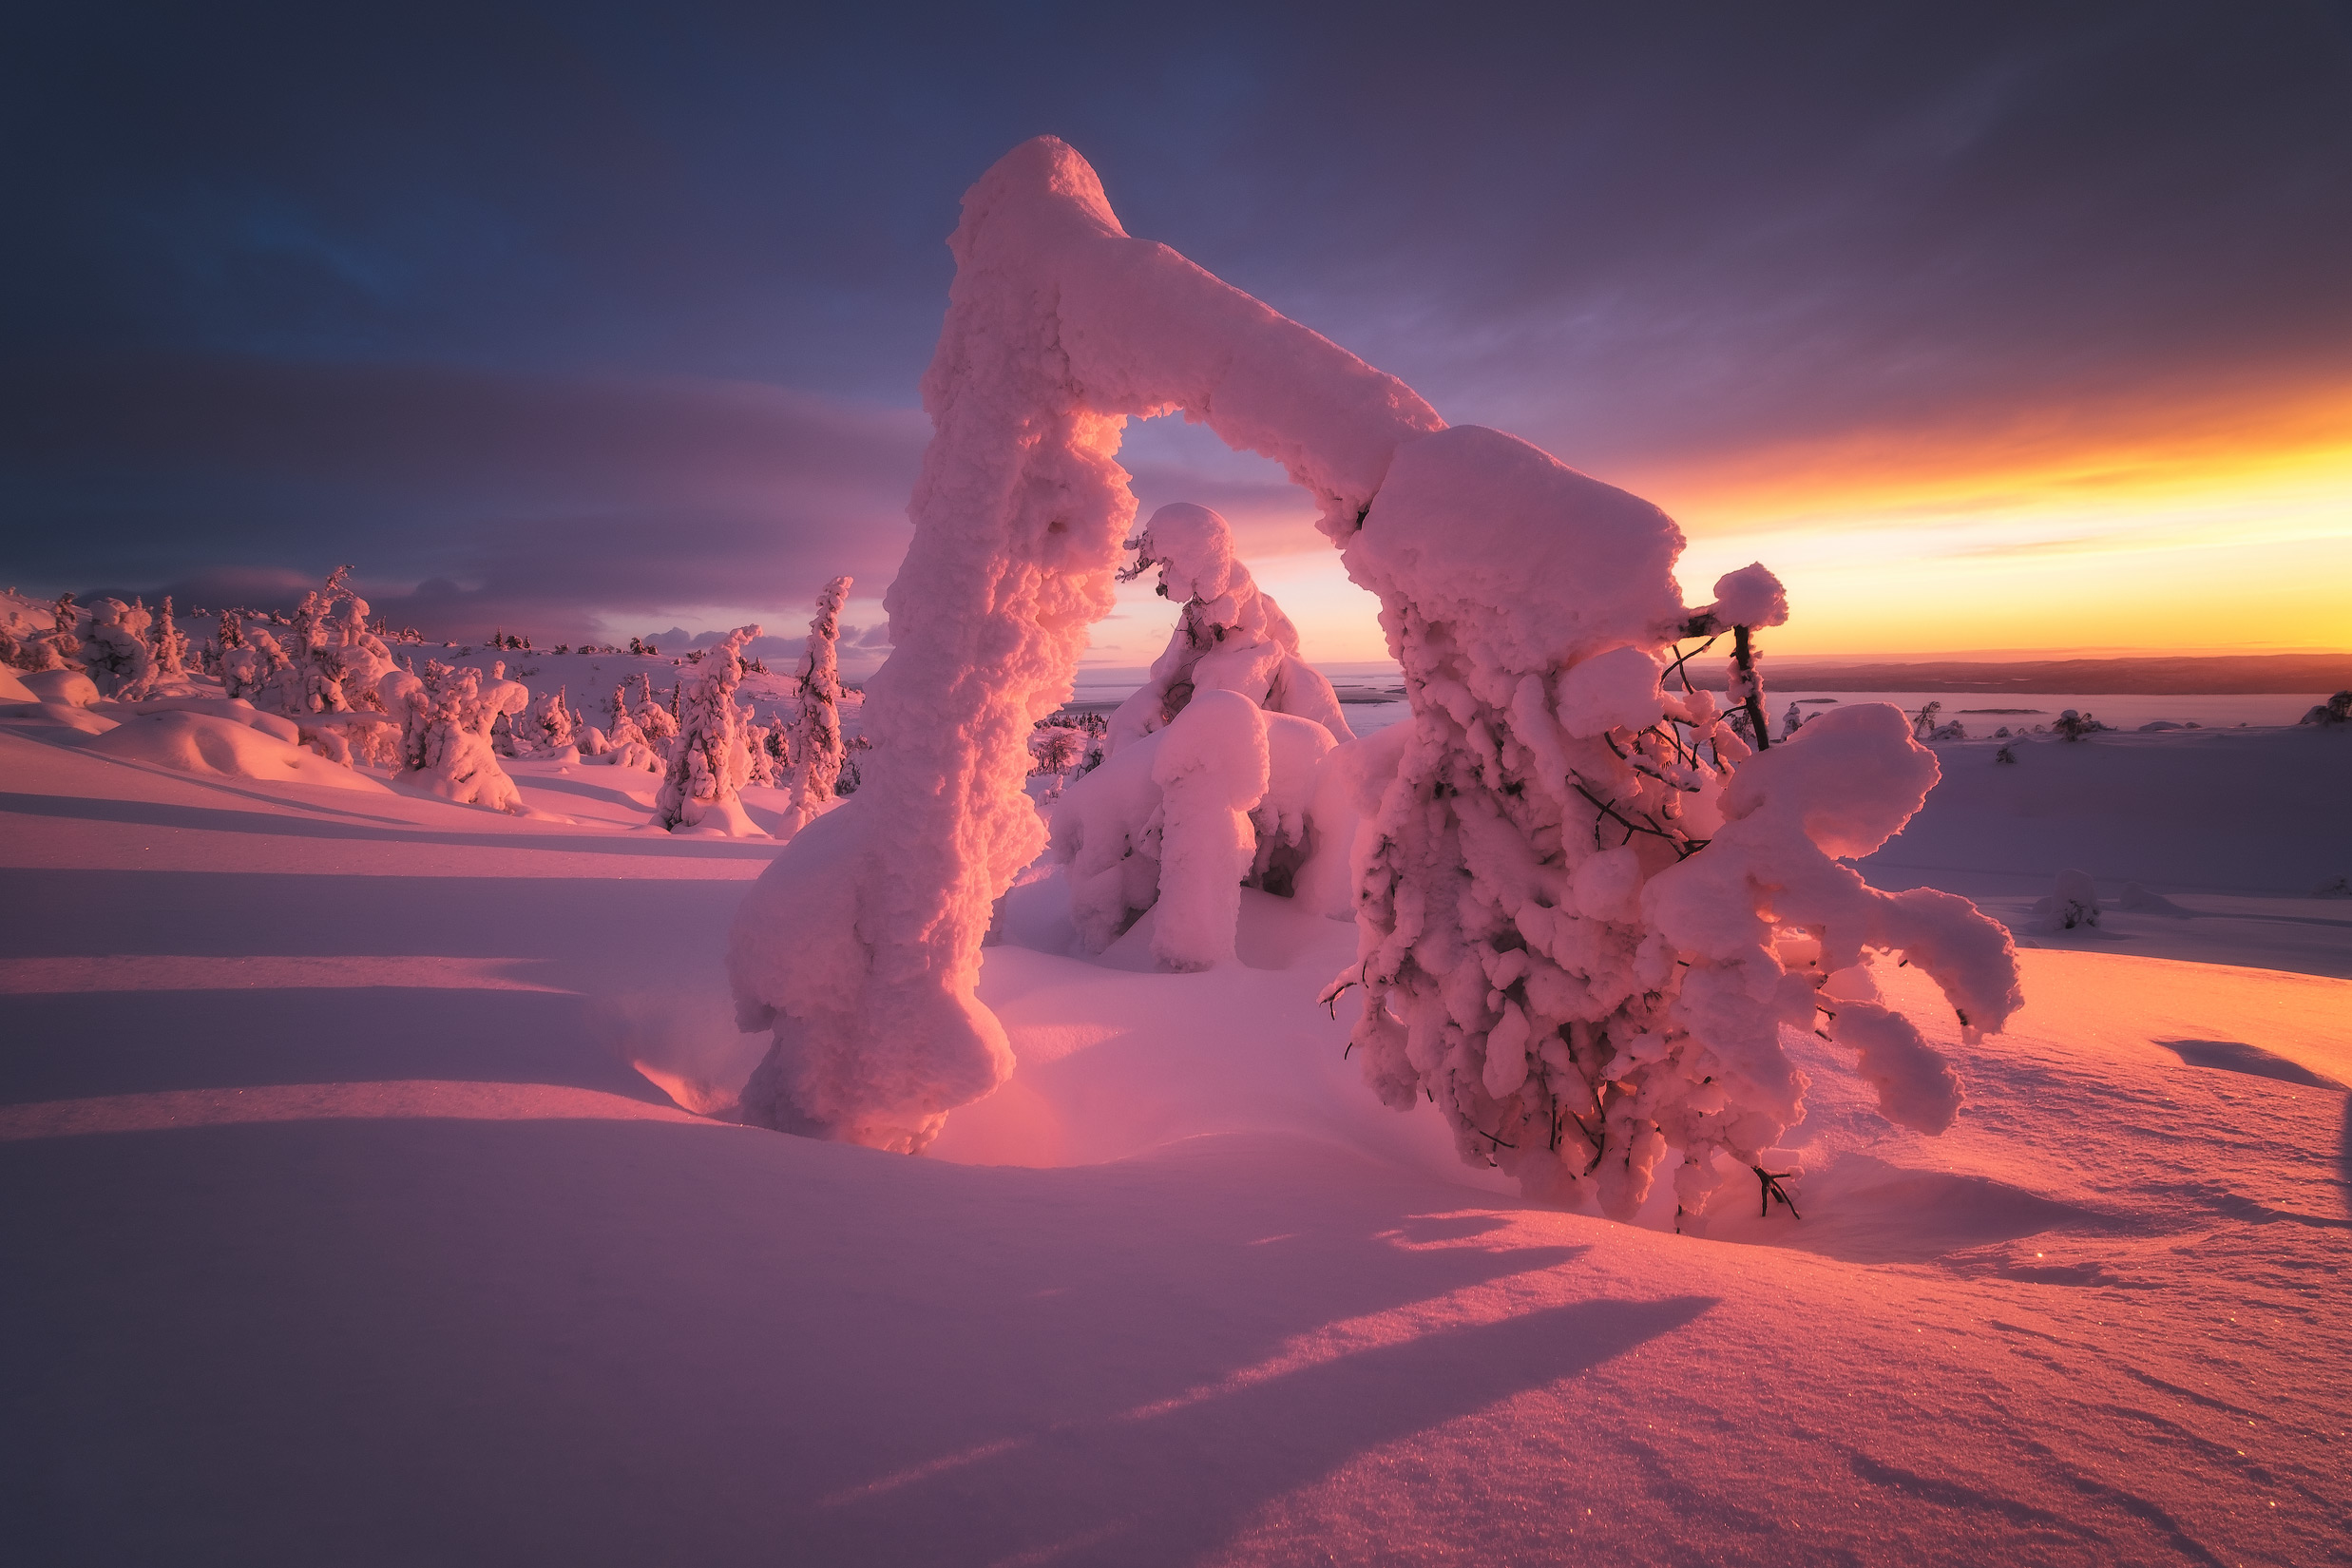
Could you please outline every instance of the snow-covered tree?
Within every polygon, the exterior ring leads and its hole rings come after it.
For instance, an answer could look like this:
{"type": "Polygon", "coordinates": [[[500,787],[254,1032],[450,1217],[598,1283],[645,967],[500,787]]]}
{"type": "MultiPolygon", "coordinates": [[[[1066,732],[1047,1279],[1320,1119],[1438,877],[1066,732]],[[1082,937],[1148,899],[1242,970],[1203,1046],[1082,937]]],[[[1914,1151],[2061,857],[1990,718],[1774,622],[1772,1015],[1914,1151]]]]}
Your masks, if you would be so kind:
{"type": "Polygon", "coordinates": [[[740,790],[750,777],[752,766],[744,717],[734,699],[742,676],[741,649],[762,632],[755,623],[736,629],[707,653],[695,668],[693,679],[681,699],[681,726],[655,807],[655,822],[666,830],[702,828],[735,836],[763,835],[741,808],[740,790]]]}
{"type": "Polygon", "coordinates": [[[2325,728],[2342,725],[2352,721],[2352,690],[2344,690],[2333,695],[2326,702],[2314,705],[2297,721],[2299,725],[2314,725],[2325,728]]]}
{"type": "Polygon", "coordinates": [[[1060,798],[1069,774],[1084,765],[1089,753],[1091,737],[1082,730],[1062,724],[1042,723],[1031,732],[1028,742],[1036,774],[1052,776],[1053,782],[1046,796],[1050,799],[1060,798]]]}
{"type": "Polygon", "coordinates": [[[2051,728],[2070,742],[2078,741],[2090,735],[2107,730],[2108,726],[2097,720],[2091,713],[2069,708],[2062,711],[2051,728]]]}
{"type": "Polygon", "coordinates": [[[2057,932],[2088,927],[2095,927],[2100,924],[2101,908],[2093,877],[2083,870],[2071,869],[2058,873],[2053,892],[2037,902],[2034,911],[2039,926],[2046,931],[2057,932]]]}
{"type": "Polygon", "coordinates": [[[153,635],[153,655],[155,673],[159,681],[183,681],[188,676],[187,664],[188,638],[177,628],[172,596],[166,595],[157,615],[153,635]]]}
{"type": "Polygon", "coordinates": [[[777,782],[775,764],[776,754],[772,745],[776,725],[761,723],[747,706],[744,715],[745,735],[749,760],[748,784],[765,788],[774,787],[777,782]]]}
{"type": "Polygon", "coordinates": [[[839,713],[842,694],[838,677],[839,614],[853,581],[848,576],[833,578],[819,594],[816,614],[810,624],[798,696],[798,710],[790,745],[793,760],[789,785],[792,795],[788,827],[794,832],[832,805],[840,782],[845,754],[839,713]]]}
{"type": "Polygon", "coordinates": [[[461,804],[473,804],[520,814],[525,810],[518,790],[500,765],[490,740],[491,725],[508,706],[510,683],[493,678],[487,690],[482,672],[472,667],[453,667],[430,660],[422,679],[404,692],[398,783],[461,804]]]}
{"type": "Polygon", "coordinates": [[[673,687],[670,702],[666,703],[654,696],[649,675],[641,673],[637,678],[641,683],[641,696],[631,714],[643,743],[664,763],[673,754],[679,728],[675,709],[678,694],[677,687],[673,687]]]}
{"type": "Polygon", "coordinates": [[[651,746],[637,723],[622,685],[616,685],[608,707],[609,726],[604,735],[604,745],[601,751],[588,755],[601,763],[632,771],[663,772],[664,760],[651,746]]]}
{"type": "Polygon", "coordinates": [[[1158,568],[1157,593],[1183,606],[1178,622],[1145,683],[1110,717],[1105,754],[1171,721],[1198,690],[1233,690],[1266,711],[1294,715],[1321,724],[1342,742],[1354,738],[1329,680],[1299,658],[1299,635],[1277,604],[1257,588],[1248,567],[1234,557],[1230,526],[1221,515],[1204,507],[1180,502],[1160,507],[1138,535],[1125,543],[1138,556],[1119,575],[1123,582],[1158,568]]]}
{"type": "Polygon", "coordinates": [[[71,592],[61,593],[52,609],[52,626],[48,633],[33,641],[26,651],[29,657],[29,667],[36,673],[69,668],[78,664],[82,647],[77,632],[80,616],[71,592]]]}
{"type": "Polygon", "coordinates": [[[156,660],[148,639],[153,618],[142,602],[128,606],[118,599],[105,598],[94,602],[88,640],[82,652],[85,666],[101,692],[124,700],[137,700],[153,695],[156,677],[156,660]]]}
{"type": "Polygon", "coordinates": [[[562,751],[576,746],[577,717],[567,706],[567,687],[560,686],[555,692],[544,693],[530,702],[512,727],[519,750],[526,744],[531,754],[562,751]]]}
{"type": "Polygon", "coordinates": [[[1234,445],[1277,458],[1312,496],[1353,580],[1374,593],[1414,711],[1358,871],[1357,1056],[1391,1104],[1437,1103],[1466,1157],[1507,1166],[1533,1195],[1631,1214],[1670,1147],[1683,1151],[1673,1193],[1690,1213],[1759,1159],[1798,1114],[1803,1082],[1778,1042],[1782,1026],[1811,1028],[1821,995],[1837,1001],[1827,1032],[1852,1050],[1888,1117],[1938,1131],[1958,1107],[1954,1076],[1913,1026],[1868,996],[1865,953],[1897,950],[1941,984],[1969,1028],[1998,1028],[2019,1002],[2007,933],[1948,894],[1876,892],[1845,864],[1898,831],[1938,774],[1899,711],[1870,704],[1828,714],[1769,750],[1750,632],[1785,620],[1785,599],[1761,566],[1727,575],[1711,606],[1686,608],[1672,572],[1682,536],[1659,510],[1494,430],[1447,427],[1408,388],[1119,225],[1090,167],[1062,143],[1040,138],[1008,155],[966,195],[947,324],[923,392],[935,428],[911,508],[915,538],[889,597],[895,651],[870,686],[865,726],[876,744],[864,790],[794,838],[740,907],[728,956],[742,1027],[773,1029],[774,1044],[742,1098],[748,1119],[892,1148],[921,1149],[953,1107],[995,1087],[1011,1066],[1002,1029],[973,994],[991,904],[1038,851],[1038,818],[1023,794],[1028,729],[1067,698],[1088,622],[1110,610],[1110,578],[1135,506],[1115,460],[1125,417],[1181,409],[1234,445]],[[1659,676],[1679,634],[1734,634],[1734,700],[1751,718],[1754,750],[1731,736],[1707,693],[1664,691],[1659,676]]]}

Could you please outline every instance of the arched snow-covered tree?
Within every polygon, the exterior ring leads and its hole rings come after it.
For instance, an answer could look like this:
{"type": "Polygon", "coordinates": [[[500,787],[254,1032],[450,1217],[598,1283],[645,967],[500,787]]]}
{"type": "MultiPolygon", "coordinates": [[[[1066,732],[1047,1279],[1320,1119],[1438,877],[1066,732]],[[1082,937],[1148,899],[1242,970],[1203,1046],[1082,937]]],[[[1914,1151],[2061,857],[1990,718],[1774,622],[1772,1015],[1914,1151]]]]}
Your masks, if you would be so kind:
{"type": "Polygon", "coordinates": [[[1275,602],[1258,589],[1248,568],[1234,554],[1230,527],[1223,516],[1205,507],[1177,502],[1158,508],[1138,535],[1125,544],[1138,557],[1119,576],[1126,581],[1157,567],[1159,595],[1183,606],[1177,624],[1145,683],[1110,716],[1105,755],[1171,722],[1198,690],[1233,690],[1266,711],[1293,715],[1320,723],[1341,743],[1354,738],[1329,680],[1299,657],[1299,635],[1275,602]]]}
{"type": "MultiPolygon", "coordinates": [[[[1179,409],[1235,446],[1275,457],[1312,496],[1353,580],[1374,593],[1414,711],[1356,880],[1363,957],[1346,978],[1362,999],[1354,1034],[1368,1078],[1392,1104],[1437,1103],[1467,1158],[1506,1165],[1533,1195],[1631,1214],[1669,1147],[1684,1151],[1674,1194],[1694,1212],[1794,1119],[1803,1087],[1777,1032],[1814,1018],[1817,979],[1860,993],[1864,953],[1898,949],[1941,984],[1970,1027],[1998,1028],[2019,1001],[2007,934],[1957,898],[1875,892],[1844,864],[1899,830],[1937,774],[1892,708],[1831,714],[1746,762],[1705,693],[1666,693],[1659,679],[1681,633],[1775,624],[1784,602],[1761,567],[1726,576],[1711,607],[1687,608],[1673,576],[1682,536],[1659,509],[1498,431],[1446,426],[1410,390],[1161,247],[1125,235],[1084,160],[1050,137],[1016,147],[966,194],[947,322],[923,392],[935,428],[911,508],[915,537],[889,597],[895,651],[869,688],[866,787],[778,855],[739,909],[728,955],[740,1023],[774,1038],[741,1103],[747,1119],[892,1148],[922,1149],[952,1108],[996,1087],[1011,1066],[1002,1029],[973,994],[991,903],[1038,851],[1039,819],[1022,792],[1030,726],[1067,699],[1088,622],[1108,612],[1116,555],[1135,512],[1116,454],[1124,419],[1179,409]]],[[[1867,1000],[1842,1003],[1831,1024],[1893,1117],[1934,1131],[1957,1103],[1949,1072],[1908,1022],[1867,1000]]],[[[1738,700],[1763,717],[1750,636],[1740,631],[1738,700]]]]}
{"type": "Polygon", "coordinates": [[[704,655],[680,700],[680,730],[655,806],[655,822],[663,829],[699,828],[735,836],[766,836],[742,810],[739,792],[752,773],[744,718],[734,698],[742,675],[741,648],[762,633],[756,624],[734,630],[704,655]]]}

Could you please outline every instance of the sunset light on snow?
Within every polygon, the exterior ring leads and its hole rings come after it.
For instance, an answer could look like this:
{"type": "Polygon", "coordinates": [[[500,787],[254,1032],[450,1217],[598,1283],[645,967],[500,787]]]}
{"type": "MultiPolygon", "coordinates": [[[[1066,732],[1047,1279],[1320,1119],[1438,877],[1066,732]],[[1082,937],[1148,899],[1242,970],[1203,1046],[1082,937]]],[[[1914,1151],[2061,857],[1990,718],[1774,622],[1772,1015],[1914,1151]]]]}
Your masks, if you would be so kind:
{"type": "Polygon", "coordinates": [[[2337,0],[1654,6],[795,6],[86,2],[10,14],[0,60],[0,1547],[9,1568],[2202,1568],[2352,1561],[2352,12],[2337,0]]]}

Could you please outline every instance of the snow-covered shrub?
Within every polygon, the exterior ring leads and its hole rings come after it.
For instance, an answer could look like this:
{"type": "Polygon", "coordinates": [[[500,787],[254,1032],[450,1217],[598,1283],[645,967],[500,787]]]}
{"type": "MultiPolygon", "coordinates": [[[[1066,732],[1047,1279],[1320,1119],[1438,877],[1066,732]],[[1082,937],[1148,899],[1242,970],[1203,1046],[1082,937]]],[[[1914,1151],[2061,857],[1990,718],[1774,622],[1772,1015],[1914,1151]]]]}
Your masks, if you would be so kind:
{"type": "Polygon", "coordinates": [[[1060,798],[1069,774],[1082,766],[1087,756],[1090,737],[1082,731],[1063,724],[1042,723],[1031,731],[1028,742],[1035,775],[1051,775],[1054,780],[1046,798],[1060,798]]]}
{"type": "Polygon", "coordinates": [[[556,692],[542,694],[529,704],[512,726],[519,751],[536,754],[560,752],[577,746],[577,720],[567,704],[567,687],[560,686],[556,692]]]}
{"type": "Polygon", "coordinates": [[[2324,703],[2314,705],[2297,721],[2299,725],[2337,726],[2352,722],[2352,688],[2336,694],[2324,703]]]}
{"type": "MultiPolygon", "coordinates": [[[[1132,742],[1067,786],[1052,813],[1049,851],[1055,861],[1067,864],[1073,923],[1087,952],[1101,952],[1162,896],[1165,806],[1159,754],[1173,723],[1132,742]]],[[[1249,818],[1250,847],[1233,880],[1285,893],[1312,844],[1313,824],[1309,804],[1316,792],[1322,758],[1334,748],[1328,730],[1308,718],[1260,712],[1258,748],[1267,758],[1256,794],[1239,807],[1249,818]]]]}
{"type": "Polygon", "coordinates": [[[520,814],[524,808],[518,790],[500,765],[490,741],[491,725],[507,707],[510,683],[493,678],[487,687],[480,670],[429,660],[421,681],[404,693],[398,783],[461,804],[473,804],[520,814]]]}
{"type": "Polygon", "coordinates": [[[777,725],[760,724],[748,707],[743,715],[749,768],[747,778],[749,784],[761,787],[774,787],[777,782],[775,765],[777,753],[772,747],[777,725]]]}
{"type": "MultiPolygon", "coordinates": [[[[1899,951],[1941,983],[1969,1028],[1998,1029],[2019,1001],[2007,934],[1959,898],[1871,890],[1847,865],[1899,830],[1938,775],[1901,713],[1878,704],[1827,715],[1768,752],[1750,630],[1785,621],[1785,596],[1760,565],[1725,576],[1711,610],[1688,611],[1672,574],[1682,537],[1659,510],[1496,431],[1448,428],[1408,389],[1159,247],[1126,237],[1083,159],[1045,138],[1017,148],[972,189],[952,244],[959,271],[924,397],[936,428],[913,502],[914,542],[889,596],[895,651],[870,685],[866,727],[877,743],[865,790],[794,839],[739,909],[728,956],[741,1026],[774,1031],[741,1101],[747,1119],[894,1148],[922,1149],[951,1108],[993,1088],[1011,1067],[1003,1030],[973,995],[991,905],[1038,851],[1038,818],[1023,791],[1028,729],[1067,698],[1088,621],[1109,612],[1111,569],[1134,505],[1115,458],[1125,417],[1180,409],[1236,446],[1276,457],[1312,496],[1355,581],[1374,593],[1414,711],[1357,877],[1363,1004],[1354,1044],[1391,1104],[1438,1103],[1467,1157],[1507,1164],[1532,1195],[1632,1213],[1668,1147],[1683,1150],[1675,1194],[1694,1211],[1795,1120],[1803,1083],[1778,1043],[1781,1026],[1810,1027],[1817,992],[1879,950],[1899,951]],[[1685,629],[1733,633],[1734,698],[1755,729],[1752,758],[1703,693],[1660,690],[1661,655],[1685,629]],[[1789,967],[1775,947],[1789,927],[1819,954],[1789,967]]],[[[1909,1023],[1865,1000],[1833,1019],[1891,1115],[1933,1130],[1958,1101],[1949,1074],[1909,1023]]],[[[1120,745],[1098,774],[1111,775],[1148,737],[1120,745]]]]}
{"type": "Polygon", "coordinates": [[[2093,878],[2085,871],[2070,869],[2057,874],[2052,893],[2036,904],[2035,912],[2041,929],[2054,932],[2099,926],[2101,909],[2093,878]]]}
{"type": "Polygon", "coordinates": [[[155,658],[147,637],[153,619],[143,603],[127,605],[118,599],[105,598],[92,604],[89,637],[82,655],[86,670],[103,693],[123,700],[137,700],[152,695],[156,678],[155,658]]]}
{"type": "Polygon", "coordinates": [[[235,621],[226,621],[223,627],[224,644],[221,655],[221,677],[227,695],[277,712],[277,704],[265,700],[265,695],[284,686],[290,662],[273,633],[258,626],[239,627],[235,621]],[[234,633],[238,641],[228,643],[225,639],[234,633]]]}
{"type": "Polygon", "coordinates": [[[593,752],[583,748],[583,757],[598,763],[634,771],[663,772],[664,761],[649,743],[637,723],[621,685],[616,685],[609,706],[610,728],[602,735],[603,744],[593,752]]]}
{"type": "Polygon", "coordinates": [[[731,836],[764,836],[741,808],[739,792],[751,775],[750,751],[743,717],[734,698],[742,675],[741,648],[761,632],[755,623],[733,630],[698,662],[681,702],[681,727],[655,807],[655,823],[668,831],[700,827],[731,836]]]}
{"type": "Polygon", "coordinates": [[[52,626],[48,634],[32,642],[26,651],[29,657],[26,667],[35,672],[45,672],[80,667],[81,641],[77,634],[80,617],[71,592],[61,593],[52,609],[52,626]]]}
{"type": "Polygon", "coordinates": [[[788,827],[794,831],[830,805],[839,789],[845,755],[839,714],[842,694],[838,677],[839,613],[853,581],[848,576],[832,578],[819,595],[816,614],[810,624],[804,668],[799,682],[798,711],[790,748],[794,759],[789,784],[793,798],[788,827]]]}
{"type": "Polygon", "coordinates": [[[1338,742],[1353,738],[1329,681],[1298,656],[1299,638],[1291,622],[1234,556],[1229,523],[1219,514],[1204,507],[1179,502],[1160,507],[1138,535],[1124,543],[1138,557],[1119,576],[1127,582],[1157,566],[1158,594],[1183,605],[1167,648],[1155,662],[1146,682],[1109,717],[1105,755],[1172,721],[1197,690],[1235,691],[1264,710],[1305,717],[1325,726],[1338,742]]]}
{"type": "Polygon", "coordinates": [[[2092,734],[2105,731],[2109,727],[2098,721],[2088,711],[2063,710],[2051,728],[2071,742],[2079,740],[2092,734]]]}
{"type": "Polygon", "coordinates": [[[641,696],[631,714],[642,743],[664,764],[672,754],[679,728],[676,706],[679,699],[679,689],[674,686],[667,704],[654,696],[649,675],[640,673],[641,696]]]}
{"type": "Polygon", "coordinates": [[[1233,958],[1241,886],[1255,852],[1254,830],[1248,814],[1266,792],[1268,762],[1264,719],[1255,701],[1232,690],[1199,691],[1167,726],[1153,757],[1151,776],[1160,791],[1160,864],[1152,952],[1165,966],[1177,971],[1204,969],[1233,958]]]}

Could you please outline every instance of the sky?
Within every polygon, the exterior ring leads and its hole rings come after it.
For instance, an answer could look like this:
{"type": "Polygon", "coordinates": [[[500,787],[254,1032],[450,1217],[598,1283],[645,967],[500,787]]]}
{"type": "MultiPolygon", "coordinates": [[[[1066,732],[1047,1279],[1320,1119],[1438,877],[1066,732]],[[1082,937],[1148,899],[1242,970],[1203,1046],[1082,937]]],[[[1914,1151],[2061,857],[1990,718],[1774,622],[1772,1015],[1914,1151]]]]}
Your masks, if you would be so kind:
{"type": "MultiPolygon", "coordinates": [[[[1695,603],[1717,573],[1761,558],[1788,582],[1794,615],[1773,646],[1796,654],[2352,649],[2352,4],[1843,6],[1080,7],[472,4],[11,7],[0,42],[0,576],[32,591],[177,593],[182,604],[281,601],[343,562],[391,620],[451,639],[685,637],[749,621],[797,633],[826,578],[853,575],[854,666],[886,651],[879,600],[909,537],[904,510],[928,430],[915,392],[944,314],[959,195],[1019,141],[1056,133],[1094,163],[1122,220],[1409,383],[1450,421],[1503,428],[1668,508],[1692,540],[1681,580],[1695,603]]],[[[1278,469],[1174,420],[1135,427],[1126,452],[1142,507],[1195,499],[1227,512],[1255,570],[1323,660],[1378,659],[1372,614],[1278,469]]],[[[1138,588],[1097,631],[1095,663],[1148,662],[1174,613],[1138,588]]]]}

